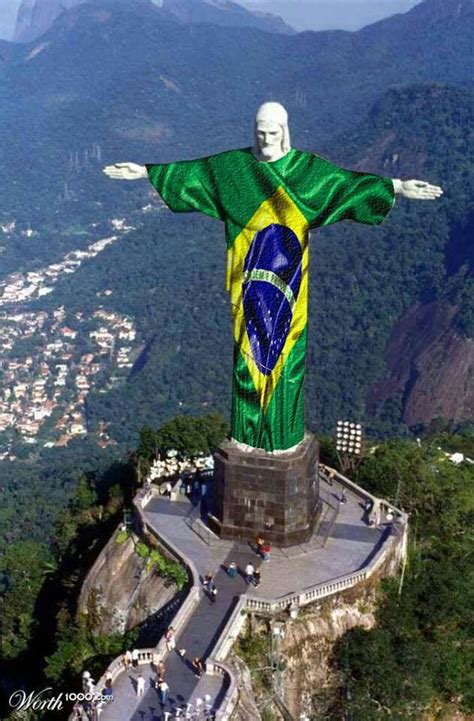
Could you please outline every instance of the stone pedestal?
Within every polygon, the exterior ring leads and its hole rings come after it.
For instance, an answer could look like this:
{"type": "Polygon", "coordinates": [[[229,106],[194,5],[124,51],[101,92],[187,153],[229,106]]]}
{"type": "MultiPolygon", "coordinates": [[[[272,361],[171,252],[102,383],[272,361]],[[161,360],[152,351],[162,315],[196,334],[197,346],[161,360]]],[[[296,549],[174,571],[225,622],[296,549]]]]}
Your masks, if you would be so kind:
{"type": "Polygon", "coordinates": [[[292,451],[275,454],[256,449],[246,452],[230,441],[224,441],[215,454],[213,516],[211,522],[212,527],[222,538],[240,540],[253,541],[259,533],[273,545],[288,546],[308,541],[311,536],[320,510],[318,468],[319,446],[313,434],[307,434],[302,442],[292,451]]]}

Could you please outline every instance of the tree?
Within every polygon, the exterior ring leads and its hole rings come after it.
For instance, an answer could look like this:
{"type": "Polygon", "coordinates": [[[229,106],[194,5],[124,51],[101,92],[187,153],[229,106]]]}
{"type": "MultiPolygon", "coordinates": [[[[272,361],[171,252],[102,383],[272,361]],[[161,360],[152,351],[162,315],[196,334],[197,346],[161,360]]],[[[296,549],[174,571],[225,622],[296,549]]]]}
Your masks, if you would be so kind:
{"type": "MultiPolygon", "coordinates": [[[[357,478],[378,495],[399,496],[400,503],[412,512],[412,539],[409,548],[407,569],[401,594],[398,579],[383,581],[376,615],[377,627],[371,631],[354,630],[344,636],[335,650],[335,663],[343,671],[353,699],[343,708],[365,719],[388,718],[419,719],[423,709],[435,702],[449,706],[455,698],[457,707],[471,713],[474,709],[474,696],[471,679],[474,673],[473,623],[474,593],[474,569],[472,565],[474,538],[470,530],[474,513],[474,467],[467,463],[458,467],[451,463],[436,444],[396,441],[381,445],[362,463],[357,478]]],[[[462,441],[453,439],[451,443],[457,445],[462,441]]]]}
{"type": "Polygon", "coordinates": [[[82,476],[78,481],[71,505],[72,506],[72,510],[80,512],[88,510],[97,502],[97,494],[90,480],[86,476],[82,476]]]}
{"type": "Polygon", "coordinates": [[[3,567],[6,580],[6,589],[0,594],[0,615],[2,619],[2,653],[5,658],[15,658],[27,648],[32,635],[35,624],[34,615],[36,600],[46,574],[52,572],[55,568],[52,557],[45,545],[31,540],[22,540],[8,546],[3,557],[3,567]]]}
{"type": "Polygon", "coordinates": [[[194,457],[198,455],[207,455],[213,452],[228,432],[228,424],[219,414],[211,414],[203,417],[185,416],[179,416],[164,424],[156,433],[156,441],[160,452],[165,453],[172,449],[177,450],[180,457],[194,457]]]}

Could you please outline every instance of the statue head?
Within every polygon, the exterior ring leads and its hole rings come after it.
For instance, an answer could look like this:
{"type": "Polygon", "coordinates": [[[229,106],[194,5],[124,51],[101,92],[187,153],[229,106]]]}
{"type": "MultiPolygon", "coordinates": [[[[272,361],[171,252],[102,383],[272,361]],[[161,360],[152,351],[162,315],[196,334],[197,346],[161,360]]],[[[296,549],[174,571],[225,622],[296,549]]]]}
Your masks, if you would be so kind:
{"type": "Polygon", "coordinates": [[[286,110],[281,104],[274,102],[268,102],[261,105],[257,111],[255,121],[255,137],[256,141],[254,153],[259,160],[269,162],[275,161],[287,154],[291,147],[288,123],[288,115],[286,110]]]}

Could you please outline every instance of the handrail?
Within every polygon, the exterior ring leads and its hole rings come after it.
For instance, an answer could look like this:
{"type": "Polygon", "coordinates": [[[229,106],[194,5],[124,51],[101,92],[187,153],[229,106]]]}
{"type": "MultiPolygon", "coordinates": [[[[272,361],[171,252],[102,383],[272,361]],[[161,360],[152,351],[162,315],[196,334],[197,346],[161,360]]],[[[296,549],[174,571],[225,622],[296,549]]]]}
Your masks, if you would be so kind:
{"type": "MultiPolygon", "coordinates": [[[[290,593],[275,599],[264,599],[246,594],[241,595],[221,633],[214,644],[206,663],[206,671],[228,676],[230,686],[220,704],[221,720],[227,721],[237,702],[238,690],[233,673],[223,662],[245,623],[246,617],[245,611],[257,611],[267,613],[277,613],[294,606],[301,607],[336,594],[370,578],[381,566],[394,548],[399,547],[399,559],[406,553],[406,544],[408,515],[385,501],[385,505],[393,511],[402,528],[402,533],[397,532],[397,524],[391,524],[391,531],[382,546],[371,559],[366,567],[332,580],[317,584],[297,593],[290,593]]],[[[184,627],[201,597],[199,576],[193,562],[182,554],[171,541],[148,524],[143,512],[146,505],[153,495],[153,490],[143,504],[144,494],[137,494],[133,502],[145,533],[153,535],[173,556],[186,565],[192,581],[188,594],[173,619],[173,625],[178,633],[184,627]]],[[[164,658],[167,652],[164,638],[152,649],[139,649],[139,664],[164,658]]],[[[355,484],[337,471],[333,471],[337,480],[362,498],[381,501],[355,484]]],[[[106,672],[111,673],[113,681],[123,669],[122,657],[118,657],[110,665],[97,684],[105,684],[106,672]]]]}
{"type": "MultiPolygon", "coordinates": [[[[337,477],[338,482],[345,486],[355,494],[367,500],[377,503],[381,503],[396,516],[405,523],[408,522],[408,514],[389,502],[376,496],[352,481],[337,470],[327,465],[325,467],[333,473],[333,476],[337,477]]],[[[325,471],[320,468],[320,472],[327,478],[325,471]]]]}

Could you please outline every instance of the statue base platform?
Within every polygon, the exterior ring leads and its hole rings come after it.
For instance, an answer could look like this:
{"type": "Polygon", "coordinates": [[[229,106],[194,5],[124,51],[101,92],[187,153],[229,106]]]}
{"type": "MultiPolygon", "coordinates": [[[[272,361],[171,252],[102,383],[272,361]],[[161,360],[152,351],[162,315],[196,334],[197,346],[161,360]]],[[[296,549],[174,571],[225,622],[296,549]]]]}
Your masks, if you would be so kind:
{"type": "Polygon", "coordinates": [[[215,454],[213,515],[209,519],[210,526],[221,538],[237,540],[254,541],[259,534],[271,544],[283,547],[304,543],[312,536],[322,505],[319,498],[319,476],[318,471],[319,445],[313,434],[306,434],[304,440],[294,449],[283,453],[271,454],[259,449],[248,451],[240,450],[237,444],[225,440],[215,454]]]}

